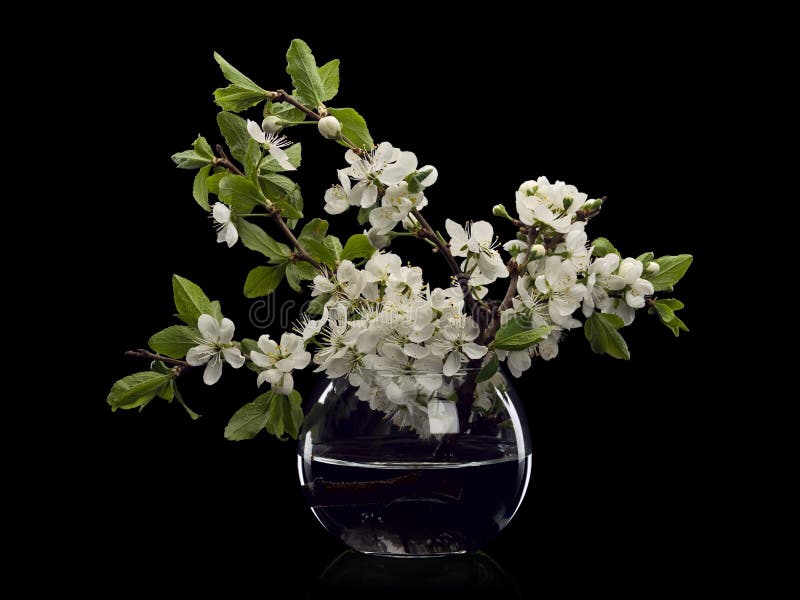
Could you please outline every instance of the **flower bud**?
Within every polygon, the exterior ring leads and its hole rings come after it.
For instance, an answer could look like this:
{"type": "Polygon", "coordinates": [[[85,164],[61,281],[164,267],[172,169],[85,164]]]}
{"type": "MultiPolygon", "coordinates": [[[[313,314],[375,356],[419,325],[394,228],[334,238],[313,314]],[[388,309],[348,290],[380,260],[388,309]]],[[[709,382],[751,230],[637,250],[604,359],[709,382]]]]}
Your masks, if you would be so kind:
{"type": "Polygon", "coordinates": [[[659,273],[660,271],[660,265],[653,261],[649,261],[651,262],[648,262],[645,268],[646,272],[651,275],[655,275],[659,273]]]}
{"type": "Polygon", "coordinates": [[[319,120],[318,127],[320,134],[327,139],[337,139],[341,133],[341,124],[336,117],[328,115],[319,120]]]}
{"type": "Polygon", "coordinates": [[[426,177],[419,183],[425,188],[430,187],[437,181],[438,177],[438,170],[434,166],[430,165],[426,165],[420,168],[418,172],[423,173],[427,173],[426,177]]]}
{"type": "Polygon", "coordinates": [[[602,206],[603,200],[602,198],[592,199],[587,201],[582,207],[584,211],[591,212],[597,210],[602,206]]]}
{"type": "Polygon", "coordinates": [[[284,125],[283,126],[284,120],[279,117],[275,116],[267,116],[262,122],[262,128],[265,132],[270,133],[279,133],[283,129],[284,125]]]}
{"type": "Polygon", "coordinates": [[[530,253],[532,259],[537,259],[543,257],[546,253],[545,247],[541,244],[536,244],[531,247],[530,253]]]}
{"type": "Polygon", "coordinates": [[[492,212],[494,216],[502,217],[506,218],[510,220],[512,218],[507,211],[506,207],[502,204],[498,204],[493,207],[492,212]]]}

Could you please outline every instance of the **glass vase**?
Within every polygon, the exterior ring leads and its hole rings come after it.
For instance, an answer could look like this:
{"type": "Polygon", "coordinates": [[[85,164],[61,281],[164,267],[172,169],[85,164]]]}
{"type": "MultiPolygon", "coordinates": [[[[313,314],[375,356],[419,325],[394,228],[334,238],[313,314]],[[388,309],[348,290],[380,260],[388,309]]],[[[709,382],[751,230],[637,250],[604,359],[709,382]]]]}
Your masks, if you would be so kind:
{"type": "Polygon", "coordinates": [[[409,557],[445,556],[478,550],[498,535],[510,522],[525,496],[531,472],[531,449],[526,420],[518,396],[503,372],[489,373],[476,370],[463,370],[450,377],[437,373],[398,371],[365,371],[336,380],[324,380],[310,400],[298,447],[298,470],[305,497],[319,522],[348,547],[366,554],[409,557]]]}

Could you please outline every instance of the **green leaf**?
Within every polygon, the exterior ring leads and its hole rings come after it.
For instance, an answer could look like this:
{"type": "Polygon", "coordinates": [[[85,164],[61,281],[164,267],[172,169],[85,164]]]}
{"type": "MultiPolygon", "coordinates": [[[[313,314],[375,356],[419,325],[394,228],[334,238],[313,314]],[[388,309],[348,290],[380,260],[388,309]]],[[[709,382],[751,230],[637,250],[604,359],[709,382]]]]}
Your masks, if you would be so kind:
{"type": "Polygon", "coordinates": [[[637,257],[636,260],[640,261],[641,262],[646,266],[648,262],[652,261],[654,256],[654,252],[645,252],[637,257]]]}
{"type": "Polygon", "coordinates": [[[207,182],[212,166],[208,165],[199,170],[194,178],[193,187],[193,198],[206,212],[210,211],[208,196],[208,189],[207,182]]]}
{"type": "Polygon", "coordinates": [[[215,103],[224,110],[238,113],[258,104],[266,99],[265,93],[252,91],[237,85],[232,84],[224,88],[215,89],[214,93],[215,103]]]}
{"type": "MultiPolygon", "coordinates": [[[[260,163],[259,170],[261,174],[280,172],[286,172],[286,169],[279,165],[276,159],[272,157],[269,153],[266,153],[260,163]]],[[[295,143],[285,149],[289,163],[296,168],[300,167],[302,159],[302,147],[301,143],[295,143]]]]}
{"type": "Polygon", "coordinates": [[[296,220],[303,217],[303,213],[295,207],[296,206],[287,200],[281,199],[273,202],[273,204],[281,213],[286,219],[296,220]]]}
{"type": "Polygon", "coordinates": [[[262,150],[260,144],[250,137],[245,155],[245,160],[243,164],[245,173],[249,178],[255,182],[257,182],[259,164],[262,158],[262,150]]]}
{"type": "Polygon", "coordinates": [[[693,260],[692,255],[686,254],[672,256],[665,256],[655,259],[660,268],[658,274],[653,275],[643,274],[644,278],[649,280],[653,285],[655,291],[671,291],[673,287],[686,273],[693,260]]]}
{"type": "Polygon", "coordinates": [[[609,240],[603,237],[598,237],[592,242],[593,248],[593,255],[597,257],[602,257],[610,253],[620,255],[619,251],[613,246],[609,240]]]}
{"type": "Polygon", "coordinates": [[[305,113],[296,107],[286,102],[270,102],[265,105],[264,113],[264,117],[271,116],[276,116],[290,123],[300,123],[304,121],[306,117],[305,113]]]}
{"type": "Polygon", "coordinates": [[[201,314],[211,314],[212,310],[211,302],[199,286],[189,280],[177,275],[173,275],[172,282],[174,302],[177,310],[179,318],[189,325],[196,326],[198,319],[201,314]]]}
{"type": "Polygon", "coordinates": [[[301,231],[300,235],[298,236],[300,241],[306,238],[310,238],[322,241],[326,235],[329,225],[328,221],[319,218],[315,218],[306,223],[306,224],[301,231]]]}
{"type": "Polygon", "coordinates": [[[174,379],[172,382],[172,388],[174,395],[178,402],[185,410],[192,420],[196,420],[202,416],[188,407],[178,389],[177,384],[174,379]]]}
{"type": "Polygon", "coordinates": [[[606,314],[595,312],[586,321],[584,325],[585,338],[590,342],[592,350],[596,353],[601,354],[605,353],[615,358],[629,360],[630,354],[626,342],[617,330],[623,327],[624,323],[619,316],[612,314],[606,314]]]}
{"type": "Polygon", "coordinates": [[[362,234],[357,234],[350,237],[346,243],[341,254],[341,260],[352,260],[358,258],[367,258],[371,257],[375,250],[371,245],[366,235],[362,234]]]}
{"type": "Polygon", "coordinates": [[[320,272],[309,263],[305,261],[298,261],[294,263],[294,271],[299,280],[313,280],[320,272]]]}
{"type": "Polygon", "coordinates": [[[301,406],[302,399],[299,393],[294,389],[288,396],[275,394],[268,405],[266,426],[266,430],[279,438],[283,439],[284,432],[296,440],[304,417],[301,406]]]}
{"type": "Polygon", "coordinates": [[[336,264],[336,255],[324,243],[312,238],[307,238],[301,241],[303,245],[311,256],[318,261],[319,261],[332,268],[335,268],[336,264]]]}
{"type": "Polygon", "coordinates": [[[153,335],[148,341],[149,347],[158,353],[169,357],[178,359],[184,357],[190,348],[198,345],[199,331],[193,327],[183,326],[171,326],[153,335]]]}
{"type": "Polygon", "coordinates": [[[248,274],[244,287],[244,295],[248,298],[256,298],[269,295],[278,288],[285,274],[287,262],[276,266],[260,266],[253,269],[248,274]]]}
{"type": "Polygon", "coordinates": [[[301,280],[300,273],[299,275],[298,270],[297,263],[289,263],[286,269],[286,278],[287,282],[293,291],[300,293],[302,292],[302,288],[300,284],[301,280]]]}
{"type": "Polygon", "coordinates": [[[266,200],[260,190],[255,183],[243,176],[230,174],[221,180],[219,186],[219,198],[224,202],[232,207],[236,212],[243,213],[248,213],[256,206],[264,204],[266,200]]]}
{"type": "MultiPolygon", "coordinates": [[[[158,392],[157,396],[171,403],[174,398],[175,384],[174,378],[169,382],[158,392]]],[[[143,404],[140,409],[144,407],[143,404]]]]}
{"type": "Polygon", "coordinates": [[[171,375],[150,371],[133,374],[118,380],[112,387],[107,397],[107,403],[112,407],[112,411],[119,408],[129,409],[145,405],[153,399],[171,379],[171,375]]]}
{"type": "Polygon", "coordinates": [[[482,368],[478,374],[476,380],[477,383],[481,383],[489,380],[496,374],[499,368],[499,363],[497,355],[495,352],[491,352],[489,360],[482,368]]]}
{"type": "Polygon", "coordinates": [[[428,169],[414,172],[406,176],[405,180],[408,185],[408,191],[413,194],[419,193],[425,189],[422,183],[432,172],[431,168],[428,169]]]}
{"type": "Polygon", "coordinates": [[[206,180],[206,185],[209,193],[219,194],[219,182],[230,173],[228,170],[224,169],[210,175],[206,180]]]}
{"type": "Polygon", "coordinates": [[[279,263],[286,261],[291,255],[291,249],[286,245],[276,241],[271,237],[260,227],[243,219],[238,219],[236,225],[239,232],[240,238],[245,246],[254,251],[259,252],[269,258],[272,262],[279,263]]]}
{"type": "Polygon", "coordinates": [[[341,243],[338,237],[331,235],[327,235],[323,240],[323,244],[331,251],[336,258],[336,262],[339,262],[343,249],[341,243]]]}
{"type": "Polygon", "coordinates": [[[211,302],[211,312],[207,314],[209,314],[215,318],[219,321],[221,321],[223,317],[220,302],[215,300],[211,302]]]}
{"type": "Polygon", "coordinates": [[[257,435],[266,425],[267,421],[267,413],[270,402],[275,395],[272,391],[260,395],[253,401],[244,405],[232,416],[224,432],[225,438],[232,441],[238,441],[251,439],[257,435]]]}
{"type": "Polygon", "coordinates": [[[680,331],[690,332],[685,323],[675,314],[675,311],[684,308],[684,304],[680,301],[676,299],[660,299],[653,302],[652,305],[658,315],[661,322],[672,331],[675,336],[679,336],[680,331]]]}
{"type": "MultiPolygon", "coordinates": [[[[262,191],[267,198],[271,200],[282,200],[289,204],[292,214],[298,215],[302,215],[303,205],[303,199],[301,194],[299,185],[290,179],[282,175],[274,173],[261,173],[259,181],[262,191]]],[[[287,222],[288,227],[293,228],[300,217],[291,217],[287,222]]]]}
{"type": "Polygon", "coordinates": [[[340,62],[339,59],[334,59],[319,68],[319,75],[322,82],[324,93],[322,100],[324,102],[332,99],[338,92],[340,82],[339,69],[340,62]]]}
{"type": "Polygon", "coordinates": [[[311,299],[307,306],[306,312],[310,315],[321,315],[323,311],[325,305],[330,298],[332,294],[322,294],[311,299]]]}
{"type": "Polygon", "coordinates": [[[287,54],[287,72],[291,77],[294,86],[302,97],[308,102],[312,103],[314,108],[322,104],[326,95],[326,90],[321,77],[314,57],[308,45],[300,39],[293,39],[287,54]]]}
{"type": "Polygon", "coordinates": [[[193,144],[193,149],[171,155],[171,158],[176,164],[177,168],[186,169],[198,169],[210,164],[214,160],[214,155],[207,141],[201,136],[198,137],[193,144]]]}
{"type": "MultiPolygon", "coordinates": [[[[357,111],[352,108],[329,108],[328,112],[339,120],[342,126],[342,134],[350,140],[356,147],[370,150],[375,146],[364,119],[357,111]]],[[[343,142],[339,142],[345,145],[343,142]]]]}
{"type": "Polygon", "coordinates": [[[537,343],[546,337],[553,328],[547,325],[531,329],[529,321],[521,317],[515,317],[504,325],[500,327],[496,335],[494,343],[494,348],[512,351],[523,350],[537,343]]]}
{"type": "Polygon", "coordinates": [[[230,151],[231,156],[241,163],[245,162],[247,148],[251,137],[247,131],[245,119],[229,112],[220,112],[217,116],[217,121],[220,131],[223,136],[230,151]]]}
{"type": "Polygon", "coordinates": [[[369,215],[374,207],[366,208],[363,207],[359,209],[357,216],[357,221],[359,225],[363,225],[369,222],[369,215]]]}
{"type": "Polygon", "coordinates": [[[266,91],[239,71],[229,63],[219,54],[215,52],[214,57],[216,61],[219,65],[225,78],[231,83],[239,87],[252,92],[259,92],[266,97],[266,91]]]}
{"type": "MultiPolygon", "coordinates": [[[[263,351],[258,347],[257,341],[253,339],[245,338],[240,343],[242,352],[249,355],[254,351],[261,352],[263,351]]],[[[257,366],[251,361],[246,361],[245,366],[252,371],[259,373],[262,369],[257,366]]]]}

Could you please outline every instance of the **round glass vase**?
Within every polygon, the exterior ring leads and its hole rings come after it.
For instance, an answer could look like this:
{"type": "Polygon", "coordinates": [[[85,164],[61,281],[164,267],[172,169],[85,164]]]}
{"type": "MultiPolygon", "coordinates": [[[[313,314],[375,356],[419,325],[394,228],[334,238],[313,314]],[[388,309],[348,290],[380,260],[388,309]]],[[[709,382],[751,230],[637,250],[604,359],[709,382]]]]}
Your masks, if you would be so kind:
{"type": "Polygon", "coordinates": [[[478,370],[461,370],[453,376],[415,371],[361,371],[358,375],[323,381],[310,401],[298,445],[298,470],[304,494],[314,515],[326,529],[353,550],[368,554],[409,557],[444,556],[479,550],[507,526],[523,500],[531,474],[531,448],[526,420],[518,396],[502,371],[485,380],[478,370]]]}

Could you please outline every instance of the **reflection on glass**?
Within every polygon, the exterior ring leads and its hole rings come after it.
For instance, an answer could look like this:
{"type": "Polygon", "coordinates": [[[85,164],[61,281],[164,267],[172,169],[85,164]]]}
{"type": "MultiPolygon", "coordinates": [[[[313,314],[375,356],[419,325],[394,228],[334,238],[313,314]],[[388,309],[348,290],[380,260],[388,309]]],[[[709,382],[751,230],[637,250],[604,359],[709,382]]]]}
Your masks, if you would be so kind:
{"type": "Polygon", "coordinates": [[[522,599],[515,581],[493,560],[482,552],[472,554],[426,559],[414,559],[392,558],[365,555],[352,551],[347,551],[337,557],[311,585],[306,597],[313,600],[331,600],[335,598],[357,599],[362,598],[406,598],[413,600],[436,598],[472,599],[477,598],[495,600],[522,599]]]}

